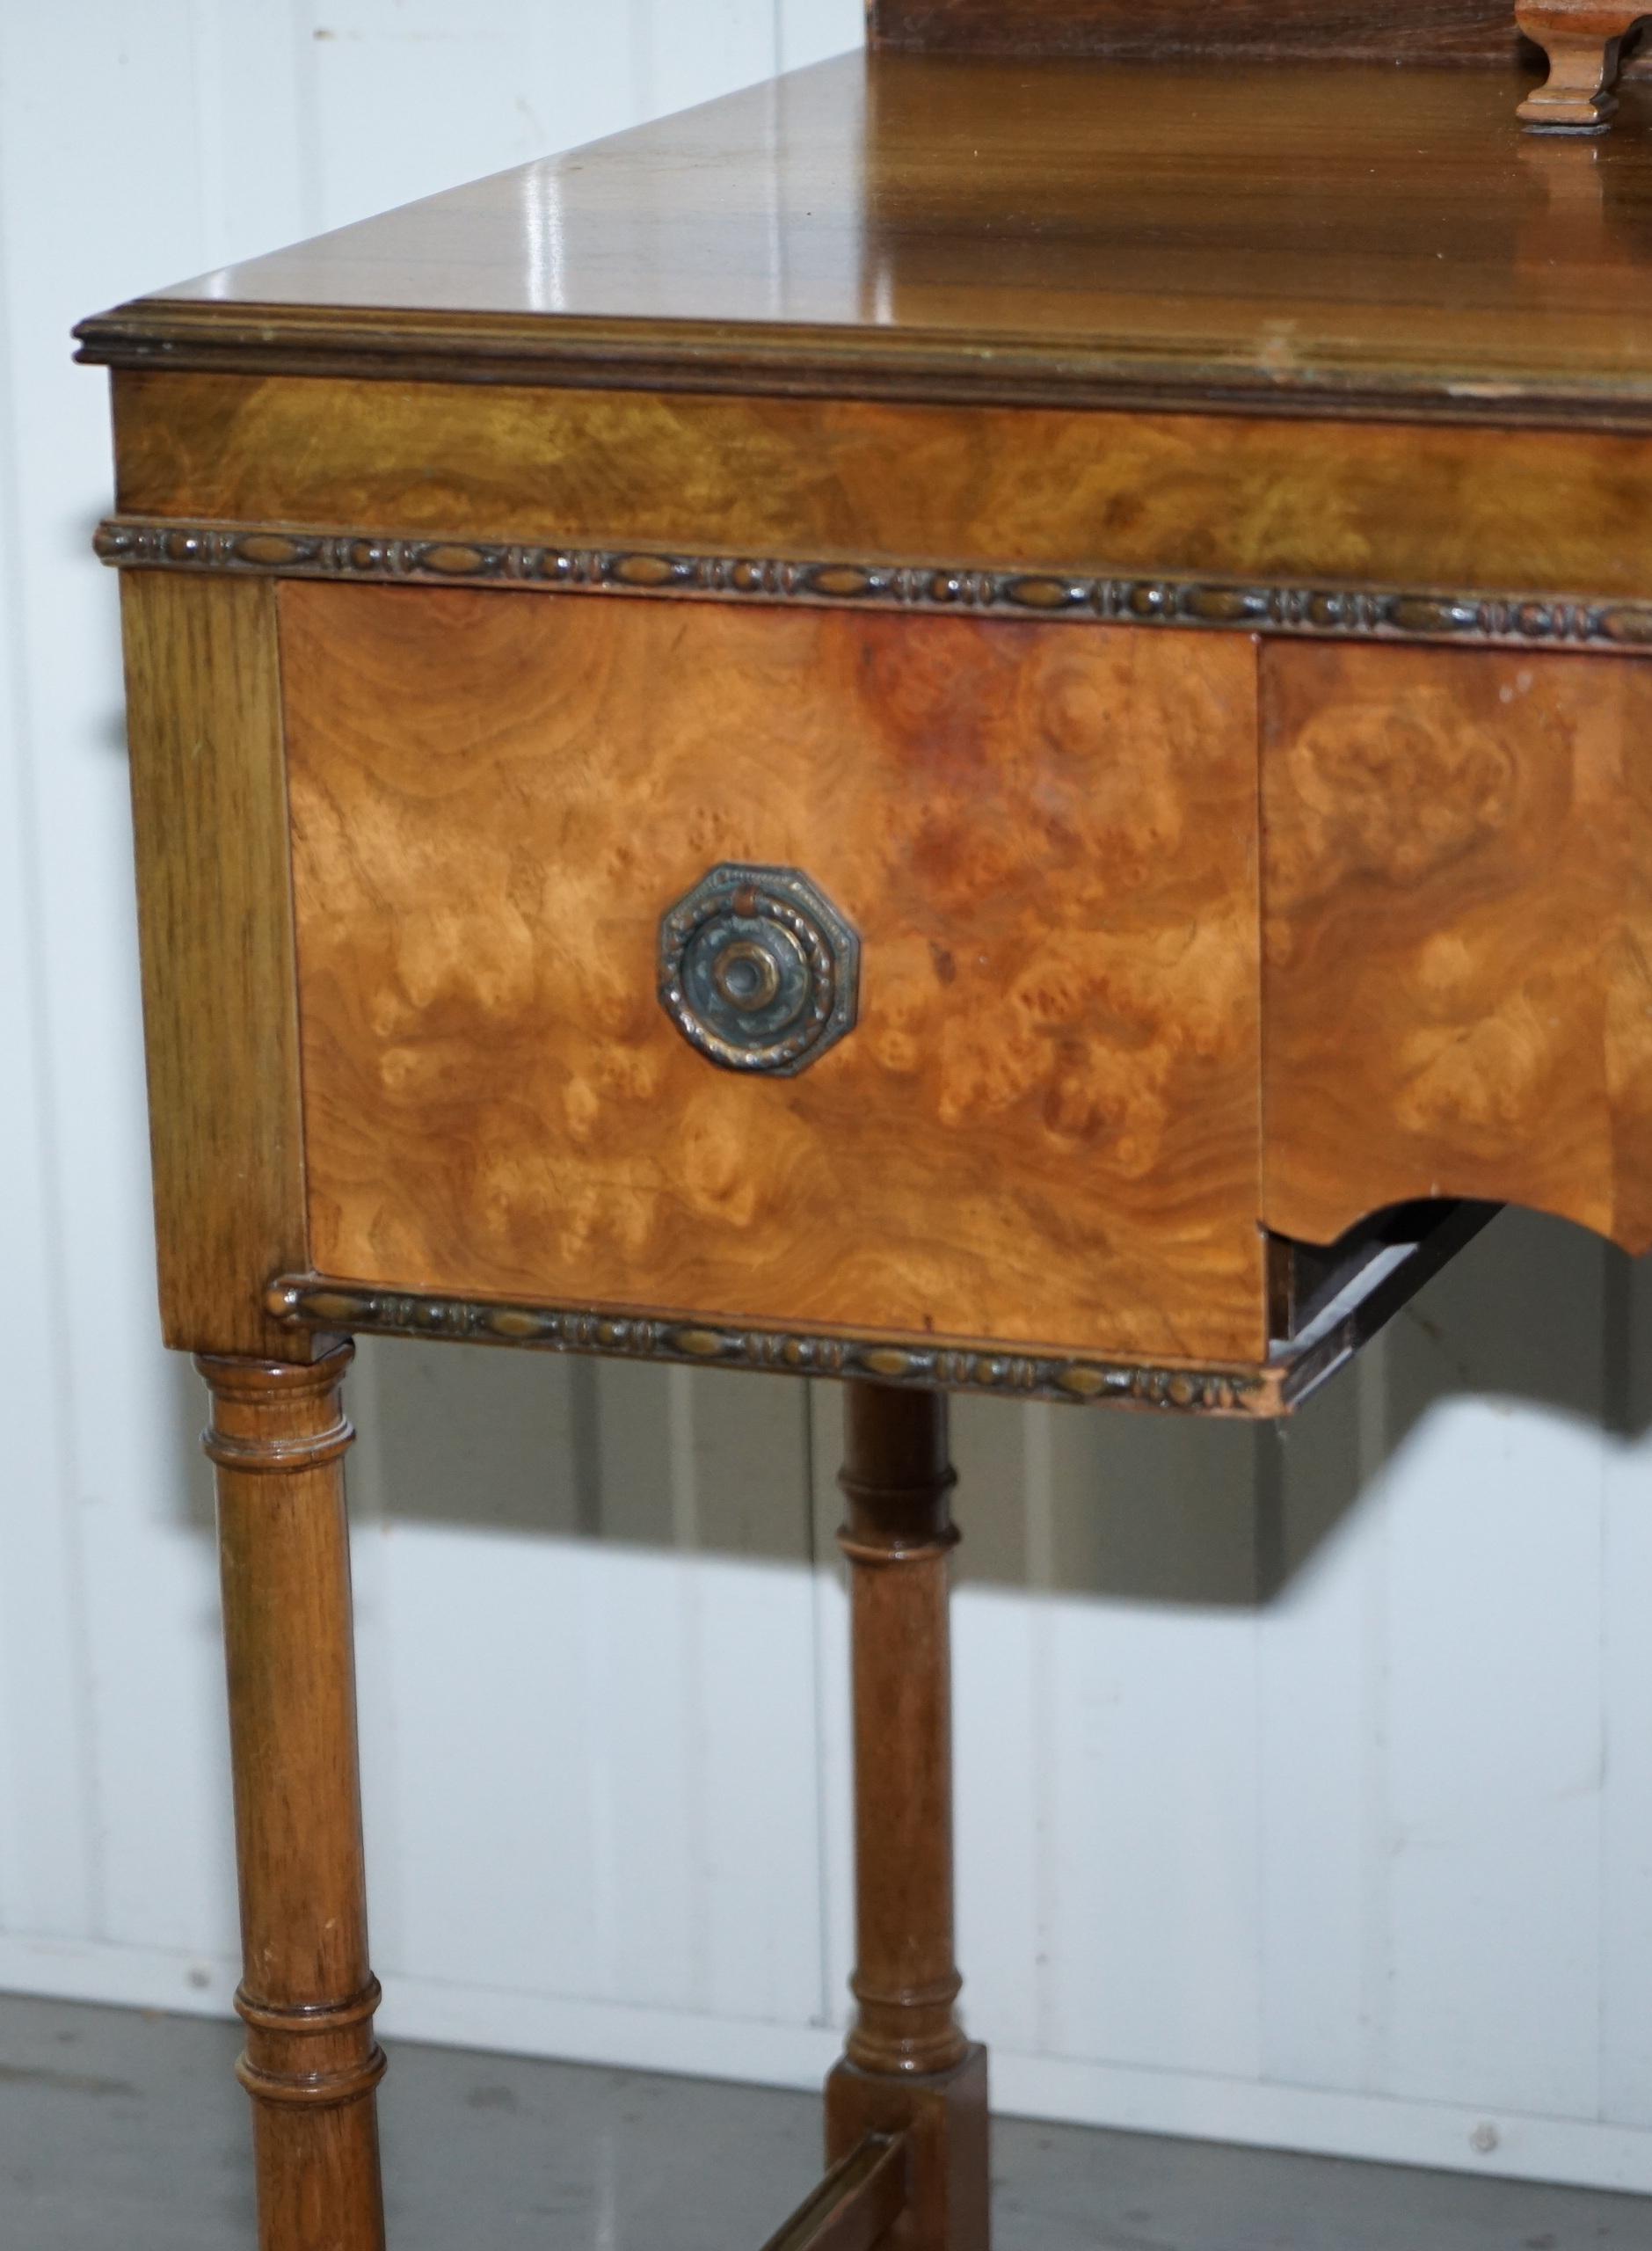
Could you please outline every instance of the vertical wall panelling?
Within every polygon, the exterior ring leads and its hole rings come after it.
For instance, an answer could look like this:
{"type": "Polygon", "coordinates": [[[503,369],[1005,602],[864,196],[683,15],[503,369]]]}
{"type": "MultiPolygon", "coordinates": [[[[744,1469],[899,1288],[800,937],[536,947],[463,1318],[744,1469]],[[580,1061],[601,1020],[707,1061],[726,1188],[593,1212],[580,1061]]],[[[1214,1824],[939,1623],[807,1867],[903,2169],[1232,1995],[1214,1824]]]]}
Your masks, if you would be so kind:
{"type": "Polygon", "coordinates": [[[1382,1482],[1388,1522],[1387,1828],[1383,1862],[1390,1922],[1386,2092],[1415,2100],[1468,2099],[1488,2109],[1591,2119],[1599,2111],[1601,1686],[1601,1544],[1604,1482],[1602,1337],[1598,1321],[1565,1326],[1531,1301],[1526,1277],[1540,1271],[1554,1300],[1598,1308],[1605,1248],[1558,1225],[1511,1217],[1478,1242],[1390,1342],[1389,1399],[1394,1450],[1382,1482]],[[1547,1399],[1548,1413],[1514,1402],[1547,1399]]]}
{"type": "Polygon", "coordinates": [[[1050,1708],[1044,1716],[1055,1782],[1050,1856],[1052,1887],[1047,2043],[1056,2054],[1164,2071],[1197,2070],[1254,2079],[1258,2066],[1255,1620],[1251,1480],[1254,1435],[1244,1428],[1120,1420],[1067,1431],[1057,1483],[1050,1708]]]}
{"type": "Polygon", "coordinates": [[[401,1869],[375,1944],[394,2013],[408,1978],[804,2025],[820,2014],[814,1778],[815,1690],[804,1391],[796,1382],[729,1387],[735,1379],[414,1346],[374,1349],[373,1429],[364,1437],[368,1505],[377,1503],[389,1679],[368,1706],[372,1848],[401,1869]]]}
{"type": "MultiPolygon", "coordinates": [[[[841,2030],[849,2017],[848,1980],[854,1965],[853,1772],[849,1667],[849,1624],[846,1576],[834,1540],[843,1519],[843,1502],[836,1481],[842,1457],[843,1419],[841,1388],[833,1383],[811,1386],[810,1475],[815,1565],[814,1628],[817,1729],[817,1798],[821,1839],[819,1920],[824,2008],[828,2024],[841,2030]]],[[[968,1491],[961,1489],[957,1499],[964,1537],[970,1538],[968,1491]]]]}
{"type": "Polygon", "coordinates": [[[525,1384],[503,1357],[377,1344],[370,1351],[371,1389],[356,1402],[363,1473],[352,1479],[359,1552],[374,1555],[382,1677],[363,1665],[364,1745],[375,1964],[394,2001],[397,1980],[411,1968],[446,1983],[586,1992],[600,1974],[591,1874],[590,1763],[573,1724],[581,1704],[580,1579],[567,1565],[576,1520],[568,1367],[535,1365],[525,1384]]]}
{"type": "Polygon", "coordinates": [[[415,1864],[405,1848],[397,1786],[403,1753],[402,1728],[410,1722],[397,1703],[391,1624],[398,1614],[389,1578],[397,1551],[387,1536],[386,1483],[392,1472],[378,1440],[386,1424],[378,1400],[385,1362],[381,1346],[363,1339],[346,1380],[343,1403],[360,1436],[346,1463],[346,1491],[352,1532],[352,1567],[356,1648],[358,1719],[365,1830],[373,1841],[368,1867],[369,1950],[376,1971],[406,1958],[408,1915],[423,1891],[418,1881],[410,1881],[415,1864]]]}
{"type": "Polygon", "coordinates": [[[1049,1712],[1049,1626],[1055,1597],[1048,1576],[1053,1409],[1035,1406],[1022,1411],[973,1399],[954,1403],[954,1450],[963,1475],[953,1511],[964,1539],[957,1553],[954,1606],[955,1726],[957,1738],[958,1951],[966,1980],[962,2008],[972,2033],[1013,2051],[1036,2050],[1041,2038],[1049,1907],[1044,1879],[1051,1868],[1047,1784],[1052,1770],[1043,1748],[1049,1712]]]}
{"type": "MultiPolygon", "coordinates": [[[[14,1721],[63,1759],[51,1798],[26,1812],[42,1841],[68,1844],[87,1805],[91,1846],[45,1923],[62,1930],[64,1906],[78,1903],[84,1942],[165,1949],[180,1957],[212,1941],[226,1920],[215,1804],[220,1742],[210,1560],[195,1530],[175,1422],[176,1381],[156,1354],[116,625],[107,594],[84,560],[90,528],[108,501],[106,400],[69,362],[67,331],[79,311],[196,255],[200,184],[190,166],[156,165],[142,195],[132,193],[130,118],[142,113],[161,144],[190,148],[194,121],[188,11],[164,4],[147,13],[142,39],[113,4],[56,13],[5,11],[0,66],[5,114],[0,142],[12,507],[9,551],[28,562],[8,590],[7,617],[29,662],[14,703],[28,824],[17,840],[33,872],[25,978],[42,998],[37,1045],[40,1168],[22,1181],[52,1232],[54,1273],[45,1304],[62,1307],[49,1388],[71,1416],[55,1490],[11,1495],[11,1504],[55,1513],[59,1553],[80,1559],[71,1598],[44,1572],[25,1631],[77,1619],[82,1628],[56,1653],[76,1667],[72,1689],[61,1662],[43,1662],[14,1721]],[[63,135],[71,118],[78,151],[71,185],[63,180],[63,135]],[[166,1832],[202,1841],[181,1864],[161,1843],[166,1832]],[[83,1756],[73,1758],[76,1713],[88,1718],[83,1756]]],[[[19,1976],[51,1973],[31,1966],[25,1923],[19,1976]]]]}
{"type": "Polygon", "coordinates": [[[1607,1327],[1608,1417],[1612,1431],[1605,1466],[1601,1591],[1604,1614],[1601,1847],[1603,1880],[1601,1929],[1601,2115],[1612,2123],[1645,2129],[1652,2124],[1652,1635],[1648,1632],[1648,1602],[1652,1596],[1652,1262],[1611,1261],[1607,1327]]]}
{"type": "Polygon", "coordinates": [[[692,1443],[677,1447],[678,1475],[686,1459],[693,1516],[686,1563],[695,1637],[684,1703],[695,1736],[695,2007],[733,2017],[808,2024],[823,2014],[818,1903],[820,1847],[815,1775],[816,1723],[806,1386],[791,1380],[747,1387],[737,1376],[677,1372],[692,1443]]]}
{"type": "Polygon", "coordinates": [[[799,69],[831,55],[848,51],[862,42],[865,18],[864,0],[776,0],[775,17],[778,67],[783,69],[799,69]]]}
{"type": "MultiPolygon", "coordinates": [[[[280,238],[298,239],[320,226],[316,180],[304,156],[307,121],[303,71],[309,59],[295,11],[287,4],[246,10],[231,0],[192,0],[186,15],[189,69],[174,98],[188,98],[196,200],[194,257],[202,271],[251,254],[280,238]]],[[[126,295],[178,278],[164,263],[146,271],[146,281],[116,280],[115,287],[126,295]]]]}
{"type": "Polygon", "coordinates": [[[1260,1434],[1258,1526],[1262,1537],[1258,1767],[1261,1825],[1262,2065],[1264,2078],[1282,2083],[1357,2090],[1364,2087],[1375,1995],[1368,1989],[1367,1934],[1380,1925],[1380,1905],[1365,1881],[1382,1827],[1372,1797],[1383,1756],[1372,1691],[1384,1662],[1380,1512],[1358,1505],[1363,1477],[1378,1460],[1366,1402],[1380,1403],[1380,1389],[1362,1381],[1332,1387],[1283,1432],[1260,1434]]]}
{"type": "MultiPolygon", "coordinates": [[[[10,1504],[0,1510],[0,1928],[47,1935],[83,1931],[97,1915],[93,1834],[85,1781],[90,1749],[85,1726],[76,1555],[77,1513],[71,1504],[72,1403],[63,1368],[67,1304],[61,1256],[61,1192],[48,1122],[49,1052],[45,964],[31,943],[42,911],[33,765],[21,753],[29,735],[31,688],[18,544],[9,540],[0,549],[0,732],[14,748],[0,776],[0,959],[11,966],[0,981],[0,1051],[8,1058],[7,1097],[0,1105],[0,1172],[11,1187],[0,1207],[0,1257],[15,1281],[0,1356],[24,1412],[7,1415],[10,1504]]],[[[21,500],[14,326],[8,324],[0,358],[0,515],[18,522],[21,500]]],[[[0,293],[6,293],[17,181],[5,176],[0,208],[0,293]]],[[[6,33],[0,25],[0,85],[6,82],[6,33]]]]}
{"type": "MultiPolygon", "coordinates": [[[[294,0],[293,15],[315,176],[310,230],[331,227],[623,127],[660,106],[651,96],[646,49],[637,34],[646,0],[509,0],[465,7],[448,0],[294,0]]],[[[755,65],[707,88],[717,92],[768,69],[767,51],[755,65]]],[[[726,11],[694,6],[672,11],[692,20],[726,11]]]]}
{"type": "MultiPolygon", "coordinates": [[[[1372,1357],[1284,1436],[974,1401],[955,1410],[963,1546],[956,1608],[961,1936],[970,2025],[993,2042],[999,2100],[1035,2113],[1652,2189],[1652,1458],[1648,1280],[1574,1230],[1511,1215],[1416,1304],[1372,1357]]],[[[104,383],[69,364],[69,324],[96,305],[842,49],[860,38],[860,0],[72,0],[58,10],[0,8],[0,1026],[9,1292],[4,1351],[12,1472],[0,1514],[0,1983],[177,2007],[227,2007],[234,1926],[214,1570],[193,1374],[158,1351],[153,1301],[113,588],[86,552],[108,485],[104,383]]],[[[846,1620],[835,1548],[840,1398],[833,1387],[388,1344],[362,1351],[351,1386],[360,1682],[375,1937],[391,2032],[807,2085],[831,2058],[850,1957],[846,1620]]],[[[555,229],[547,213],[542,298],[556,305],[555,229]]]]}
{"type": "Polygon", "coordinates": [[[676,0],[637,0],[638,49],[643,72],[643,99],[650,115],[687,106],[772,74],[776,65],[776,11],[773,0],[703,0],[689,9],[676,0]]]}

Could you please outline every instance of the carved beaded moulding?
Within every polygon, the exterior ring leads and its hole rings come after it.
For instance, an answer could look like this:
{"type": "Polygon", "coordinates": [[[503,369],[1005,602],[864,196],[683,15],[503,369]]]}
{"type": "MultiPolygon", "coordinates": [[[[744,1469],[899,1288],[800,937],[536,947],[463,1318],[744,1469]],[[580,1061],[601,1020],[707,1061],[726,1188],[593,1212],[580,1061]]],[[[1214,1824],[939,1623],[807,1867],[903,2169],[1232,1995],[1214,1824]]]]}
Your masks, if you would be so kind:
{"type": "Polygon", "coordinates": [[[387,1291],[312,1277],[282,1277],[271,1286],[265,1302],[274,1318],[324,1329],[403,1335],[612,1357],[870,1380],[915,1388],[955,1389],[1062,1402],[1107,1403],[1182,1413],[1258,1416],[1278,1410],[1262,1376],[1243,1369],[1167,1366],[840,1337],[387,1291]]]}
{"type": "Polygon", "coordinates": [[[1052,1351],[998,1351],[968,1344],[757,1327],[723,1322],[406,1292],[310,1273],[280,1276],[265,1292],[265,1309],[277,1320],[324,1331],[383,1333],[629,1359],[878,1381],[886,1384],[1193,1415],[1266,1419],[1287,1415],[1314,1392],[1445,1263],[1495,1214],[1496,1206],[1461,1202],[1439,1206],[1439,1216],[1397,1265],[1379,1260],[1360,1291],[1343,1290],[1331,1306],[1292,1340],[1275,1342],[1264,1364],[1199,1366],[1129,1360],[1052,1351]]]}
{"type": "Polygon", "coordinates": [[[100,558],[113,565],[409,584],[477,584],[571,592],[862,607],[944,614],[1006,613],[1058,620],[1337,637],[1611,649],[1652,648],[1652,604],[1584,597],[1231,579],[1183,575],[1121,576],[964,567],[939,562],[892,565],[608,550],[116,517],[101,525],[93,542],[100,558]]]}

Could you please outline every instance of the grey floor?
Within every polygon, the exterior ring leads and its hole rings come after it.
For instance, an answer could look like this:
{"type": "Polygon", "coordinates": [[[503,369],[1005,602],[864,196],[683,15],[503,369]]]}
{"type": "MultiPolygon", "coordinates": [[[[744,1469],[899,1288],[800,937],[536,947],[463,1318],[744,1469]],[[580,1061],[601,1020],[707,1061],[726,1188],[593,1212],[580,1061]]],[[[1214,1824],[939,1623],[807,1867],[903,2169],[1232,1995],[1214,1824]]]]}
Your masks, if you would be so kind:
{"type": "MultiPolygon", "coordinates": [[[[817,2176],[818,2105],[810,2096],[400,2044],[382,2102],[393,2251],[756,2251],[817,2176]]],[[[1652,2251],[1652,2201],[1005,2120],[995,2140],[995,2251],[1652,2251]]],[[[253,2240],[243,2105],[229,2072],[237,2037],[230,2026],[112,2009],[0,1997],[0,2247],[22,2251],[248,2251],[253,2240]]]]}

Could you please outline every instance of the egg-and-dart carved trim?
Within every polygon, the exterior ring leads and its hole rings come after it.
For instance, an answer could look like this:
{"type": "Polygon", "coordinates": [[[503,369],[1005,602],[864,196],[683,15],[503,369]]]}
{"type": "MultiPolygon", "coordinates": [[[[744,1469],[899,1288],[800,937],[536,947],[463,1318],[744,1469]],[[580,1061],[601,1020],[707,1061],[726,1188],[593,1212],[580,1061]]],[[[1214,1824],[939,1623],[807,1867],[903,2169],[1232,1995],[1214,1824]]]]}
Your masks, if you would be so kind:
{"type": "Polygon", "coordinates": [[[1238,1368],[1174,1366],[851,1337],[832,1333],[776,1329],[390,1291],[313,1276],[278,1278],[266,1293],[266,1309],[278,1320],[328,1331],[387,1334],[543,1349],[561,1352],[836,1378],[866,1379],[897,1386],[969,1391],[1026,1399],[1116,1405],[1188,1414],[1263,1417],[1280,1411],[1272,1375],[1238,1368]]]}
{"type": "Polygon", "coordinates": [[[1292,635],[1617,650],[1652,647],[1652,604],[1616,599],[1226,579],[1188,574],[1110,575],[919,563],[894,565],[768,558],[285,528],[120,517],[100,525],[93,545],[111,565],[403,584],[470,584],[559,591],[872,608],[940,614],[1001,613],[1066,620],[1292,635]]]}

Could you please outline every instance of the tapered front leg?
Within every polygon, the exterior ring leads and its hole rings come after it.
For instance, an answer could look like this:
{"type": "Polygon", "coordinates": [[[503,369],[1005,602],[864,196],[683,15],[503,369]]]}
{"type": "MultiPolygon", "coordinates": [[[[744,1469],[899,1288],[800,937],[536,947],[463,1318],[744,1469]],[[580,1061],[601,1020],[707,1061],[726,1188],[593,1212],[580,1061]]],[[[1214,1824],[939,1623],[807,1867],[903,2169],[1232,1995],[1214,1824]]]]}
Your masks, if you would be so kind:
{"type": "Polygon", "coordinates": [[[841,1480],[849,1506],[840,1541],[849,1562],[852,1607],[857,1909],[856,2018],[827,2089],[828,2160],[841,2160],[870,2134],[905,2133],[908,2145],[908,2200],[887,2240],[893,2251],[986,2251],[990,2233],[986,2050],[966,2041],[954,2008],[960,1981],[954,1957],[949,1557],[952,1544],[945,1396],[851,1383],[848,1388],[845,1461],[841,1480]]]}
{"type": "Polygon", "coordinates": [[[346,1344],[310,1366],[207,1357],[197,1361],[212,1390],[213,1417],[203,1443],[216,1469],[244,1971],[236,2005],[248,2029],[238,2074],[253,2101],[261,2251],[382,2251],[383,2233],[374,2091],[385,2066],[372,2030],[378,1989],[368,1967],[355,1720],[353,1623],[342,1459],[353,1436],[338,1393],[353,1351],[346,1344]]]}

